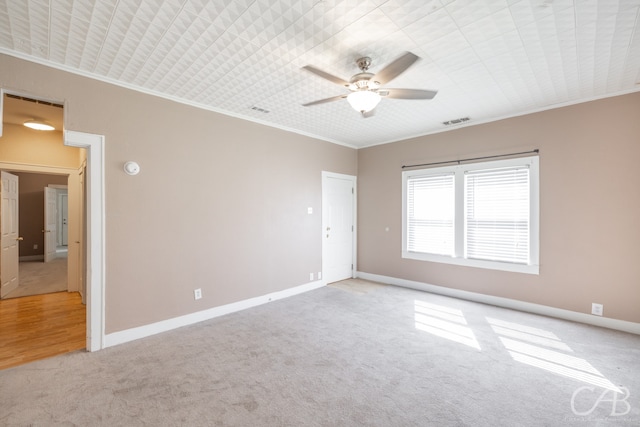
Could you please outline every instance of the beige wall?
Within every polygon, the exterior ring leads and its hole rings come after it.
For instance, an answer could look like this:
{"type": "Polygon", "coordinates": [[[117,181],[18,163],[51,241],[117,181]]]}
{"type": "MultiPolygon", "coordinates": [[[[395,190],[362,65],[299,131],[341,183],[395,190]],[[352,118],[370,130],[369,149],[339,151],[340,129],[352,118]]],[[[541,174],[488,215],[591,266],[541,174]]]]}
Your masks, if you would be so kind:
{"type": "Polygon", "coordinates": [[[321,170],[354,175],[357,171],[357,151],[348,148],[191,107],[6,56],[0,55],[0,88],[37,97],[65,101],[65,129],[105,135],[106,247],[106,333],[112,333],[308,283],[309,273],[321,270],[321,170]],[[122,172],[123,162],[135,160],[141,165],[141,174],[131,177],[122,172]],[[194,302],[194,288],[202,288],[203,298],[194,302]],[[313,207],[313,215],[307,215],[307,207],[313,207]]]}
{"type": "Polygon", "coordinates": [[[19,177],[19,234],[25,239],[20,243],[19,254],[21,257],[25,256],[44,255],[44,235],[42,231],[44,228],[44,188],[51,184],[63,185],[67,185],[67,176],[58,175],[38,174],[19,172],[11,172],[19,177]],[[38,244],[38,248],[34,250],[34,244],[38,244]]]}
{"type": "Polygon", "coordinates": [[[640,195],[637,169],[640,156],[640,92],[447,132],[400,142],[363,149],[358,152],[358,196],[359,228],[358,265],[360,271],[545,305],[590,314],[592,301],[604,304],[604,316],[640,323],[640,195]],[[401,166],[530,150],[540,148],[540,272],[537,276],[401,259],[401,166]]]}

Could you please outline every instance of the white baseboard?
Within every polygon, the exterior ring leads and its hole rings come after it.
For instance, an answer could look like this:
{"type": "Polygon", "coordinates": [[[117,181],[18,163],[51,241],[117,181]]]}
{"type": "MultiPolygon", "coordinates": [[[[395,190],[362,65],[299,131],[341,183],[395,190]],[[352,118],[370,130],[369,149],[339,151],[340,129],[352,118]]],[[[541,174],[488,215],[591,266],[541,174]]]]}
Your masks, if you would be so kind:
{"type": "Polygon", "coordinates": [[[246,309],[313,290],[321,287],[325,285],[322,281],[315,281],[306,284],[276,292],[201,311],[147,325],[112,333],[105,335],[104,348],[113,346],[175,329],[246,309]]]}
{"type": "Polygon", "coordinates": [[[409,288],[441,295],[497,306],[566,320],[598,326],[640,335],[640,323],[631,322],[561,309],[553,307],[516,300],[477,293],[450,288],[413,281],[363,272],[357,272],[357,277],[367,280],[409,288]]]}
{"type": "Polygon", "coordinates": [[[30,256],[23,256],[19,257],[19,262],[28,261],[44,261],[44,255],[32,255],[30,256]]]}

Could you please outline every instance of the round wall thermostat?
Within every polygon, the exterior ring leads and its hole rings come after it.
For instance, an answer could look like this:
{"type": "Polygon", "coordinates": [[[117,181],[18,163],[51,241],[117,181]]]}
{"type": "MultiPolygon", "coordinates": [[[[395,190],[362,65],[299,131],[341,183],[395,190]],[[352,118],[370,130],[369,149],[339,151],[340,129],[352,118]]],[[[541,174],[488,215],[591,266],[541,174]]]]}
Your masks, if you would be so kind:
{"type": "Polygon", "coordinates": [[[140,167],[137,162],[129,161],[124,164],[124,170],[127,174],[132,175],[137,175],[140,171],[140,167]]]}

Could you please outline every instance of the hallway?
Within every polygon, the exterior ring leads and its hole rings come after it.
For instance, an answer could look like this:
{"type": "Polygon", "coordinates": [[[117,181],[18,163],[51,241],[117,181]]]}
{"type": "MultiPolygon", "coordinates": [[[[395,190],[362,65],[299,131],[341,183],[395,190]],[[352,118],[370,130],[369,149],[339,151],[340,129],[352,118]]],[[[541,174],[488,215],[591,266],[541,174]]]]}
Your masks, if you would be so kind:
{"type": "Polygon", "coordinates": [[[73,351],[84,349],[86,345],[86,309],[78,292],[67,293],[67,260],[65,251],[60,251],[57,258],[50,262],[36,261],[24,261],[19,264],[20,285],[4,299],[0,300],[0,370],[33,361],[73,351]]]}
{"type": "Polygon", "coordinates": [[[8,298],[17,298],[19,297],[67,291],[67,261],[66,252],[59,254],[59,257],[50,262],[46,263],[42,261],[23,261],[19,263],[19,286],[5,297],[8,298]]]}
{"type": "Polygon", "coordinates": [[[70,293],[65,291],[55,293],[0,300],[0,370],[30,362],[86,348],[86,308],[82,303],[80,294],[76,292],[70,293]]]}

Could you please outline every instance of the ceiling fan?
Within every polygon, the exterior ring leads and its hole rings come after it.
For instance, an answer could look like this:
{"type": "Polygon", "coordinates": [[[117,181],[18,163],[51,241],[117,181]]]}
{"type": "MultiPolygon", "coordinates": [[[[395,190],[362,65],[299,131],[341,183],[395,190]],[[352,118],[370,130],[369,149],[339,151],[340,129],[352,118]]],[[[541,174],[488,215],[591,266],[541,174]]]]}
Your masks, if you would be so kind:
{"type": "Polygon", "coordinates": [[[411,52],[406,52],[375,74],[368,72],[372,58],[364,57],[357,59],[356,63],[361,72],[354,75],[348,82],[340,78],[309,65],[302,67],[305,69],[327,80],[347,88],[350,93],[302,104],[306,107],[339,100],[346,98],[350,105],[365,117],[369,117],[382,98],[405,99],[419,100],[424,99],[433,99],[437,91],[417,89],[400,89],[382,88],[381,86],[396,78],[420,58],[411,52]]]}

